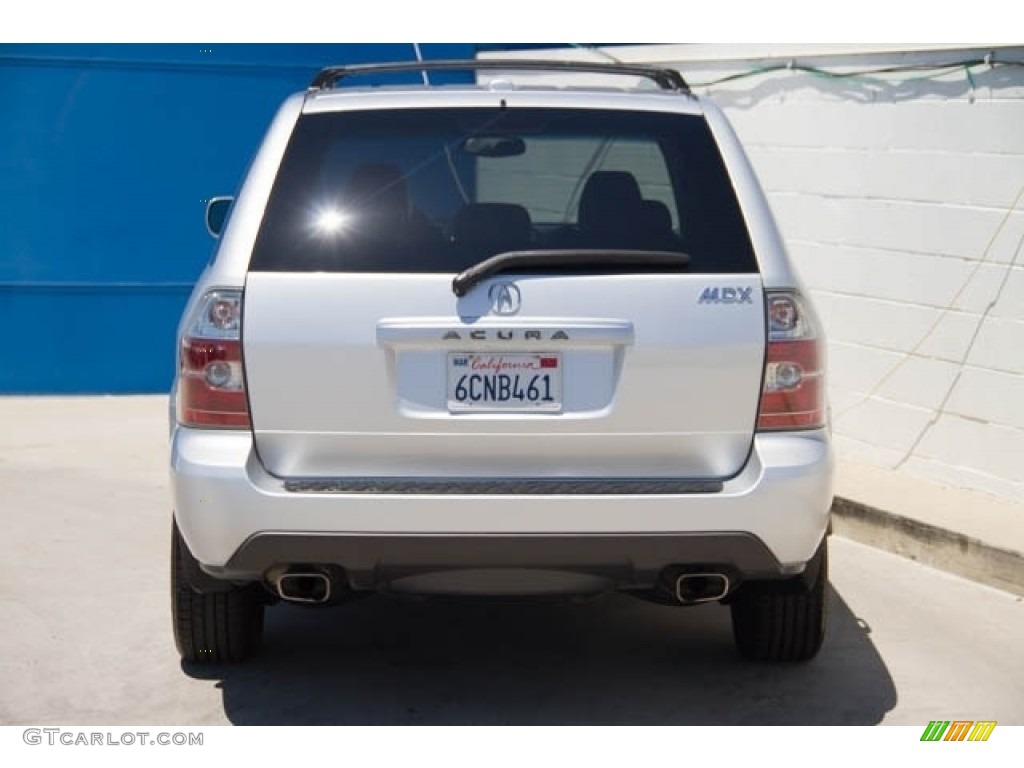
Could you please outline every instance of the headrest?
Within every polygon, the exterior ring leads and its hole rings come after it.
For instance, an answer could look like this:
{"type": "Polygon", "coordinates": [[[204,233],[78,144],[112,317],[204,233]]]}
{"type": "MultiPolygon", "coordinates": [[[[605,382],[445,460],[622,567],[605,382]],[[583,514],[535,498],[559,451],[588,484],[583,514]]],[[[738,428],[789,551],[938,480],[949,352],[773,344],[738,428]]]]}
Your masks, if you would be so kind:
{"type": "Polygon", "coordinates": [[[578,221],[580,227],[586,229],[606,227],[609,223],[624,218],[634,218],[638,213],[641,205],[642,197],[636,179],[631,173],[624,171],[598,171],[591,174],[586,183],[580,198],[578,221]]]}
{"type": "Polygon", "coordinates": [[[456,215],[452,223],[451,232],[451,239],[454,244],[459,245],[477,246],[493,244],[503,250],[511,250],[529,247],[531,231],[531,220],[528,212],[523,206],[504,203],[471,203],[463,206],[456,215]]]}
{"type": "Polygon", "coordinates": [[[657,200],[643,199],[641,206],[642,217],[645,228],[653,232],[663,232],[672,230],[672,224],[671,215],[668,206],[662,202],[657,200]]]}

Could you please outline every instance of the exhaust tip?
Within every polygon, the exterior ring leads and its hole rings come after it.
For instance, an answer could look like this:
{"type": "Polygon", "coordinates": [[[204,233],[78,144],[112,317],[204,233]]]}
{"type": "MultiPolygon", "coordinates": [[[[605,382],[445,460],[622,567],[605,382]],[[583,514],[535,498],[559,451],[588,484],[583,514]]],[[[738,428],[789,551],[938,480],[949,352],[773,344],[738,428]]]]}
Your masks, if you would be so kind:
{"type": "Polygon", "coordinates": [[[688,605],[714,601],[722,599],[728,594],[730,587],[730,579],[722,573],[709,573],[689,573],[680,575],[676,580],[675,589],[676,598],[680,603],[688,605]]]}
{"type": "Polygon", "coordinates": [[[315,571],[291,571],[280,575],[274,583],[278,595],[284,600],[292,602],[312,604],[326,603],[331,598],[331,580],[326,574],[315,571]]]}

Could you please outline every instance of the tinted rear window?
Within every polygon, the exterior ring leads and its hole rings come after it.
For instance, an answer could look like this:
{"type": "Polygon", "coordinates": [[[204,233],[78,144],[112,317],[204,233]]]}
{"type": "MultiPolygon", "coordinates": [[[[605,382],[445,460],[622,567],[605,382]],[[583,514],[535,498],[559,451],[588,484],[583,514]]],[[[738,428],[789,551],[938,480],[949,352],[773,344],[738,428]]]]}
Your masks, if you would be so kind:
{"type": "Polygon", "coordinates": [[[302,115],[284,156],[256,242],[250,268],[257,271],[408,272],[458,272],[496,253],[515,250],[595,248],[678,251],[690,254],[690,273],[755,272],[756,264],[746,227],[720,155],[703,117],[613,110],[489,109],[392,110],[302,115]]]}

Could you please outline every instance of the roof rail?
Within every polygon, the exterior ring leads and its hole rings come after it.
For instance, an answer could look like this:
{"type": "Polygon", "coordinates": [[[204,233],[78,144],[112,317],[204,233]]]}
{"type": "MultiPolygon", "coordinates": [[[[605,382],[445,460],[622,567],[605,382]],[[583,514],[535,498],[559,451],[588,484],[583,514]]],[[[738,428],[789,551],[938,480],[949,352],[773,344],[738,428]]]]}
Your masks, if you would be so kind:
{"type": "Polygon", "coordinates": [[[630,75],[648,78],[664,90],[690,93],[690,88],[680,73],[673,69],[639,64],[595,63],[577,61],[501,59],[475,59],[471,60],[434,60],[372,64],[363,64],[327,67],[319,72],[310,85],[311,91],[331,88],[343,79],[357,75],[384,73],[466,70],[563,71],[618,75],[630,75]]]}

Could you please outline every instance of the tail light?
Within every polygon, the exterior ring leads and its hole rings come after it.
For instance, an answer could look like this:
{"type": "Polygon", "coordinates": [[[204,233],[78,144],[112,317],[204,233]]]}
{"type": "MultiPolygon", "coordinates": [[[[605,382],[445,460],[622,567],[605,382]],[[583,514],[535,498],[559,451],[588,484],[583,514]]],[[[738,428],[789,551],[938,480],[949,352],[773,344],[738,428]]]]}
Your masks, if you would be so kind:
{"type": "Polygon", "coordinates": [[[247,428],[250,424],[242,367],[240,331],[242,291],[222,289],[208,292],[197,304],[186,326],[181,346],[178,391],[178,419],[183,425],[204,427],[247,428]]]}
{"type": "Polygon", "coordinates": [[[757,428],[762,430],[806,429],[824,426],[825,420],[824,351],[812,317],[796,292],[768,292],[766,296],[768,335],[763,391],[761,396],[757,428]]]}

